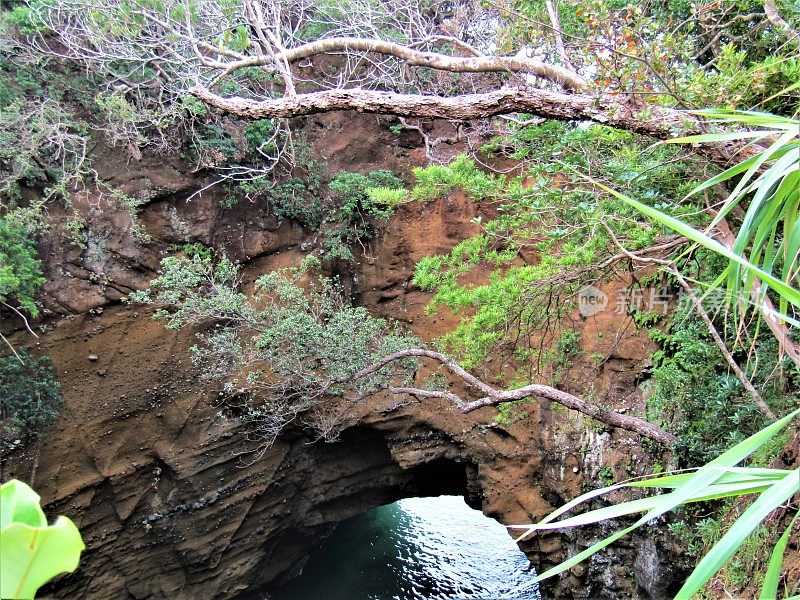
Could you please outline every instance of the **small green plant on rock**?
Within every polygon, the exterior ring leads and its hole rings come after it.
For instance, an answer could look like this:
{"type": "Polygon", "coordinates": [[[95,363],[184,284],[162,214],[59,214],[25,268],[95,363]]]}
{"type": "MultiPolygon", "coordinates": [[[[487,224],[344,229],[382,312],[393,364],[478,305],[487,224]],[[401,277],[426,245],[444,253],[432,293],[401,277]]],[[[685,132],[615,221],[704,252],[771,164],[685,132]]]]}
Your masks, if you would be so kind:
{"type": "Polygon", "coordinates": [[[375,187],[367,188],[366,193],[371,203],[375,205],[382,206],[393,207],[406,202],[408,195],[408,191],[403,188],[395,188],[384,186],[382,187],[375,187]]]}
{"type": "Polygon", "coordinates": [[[605,466],[600,469],[598,473],[598,477],[604,486],[609,486],[613,484],[614,478],[613,470],[609,466],[605,466]]]}
{"type": "Polygon", "coordinates": [[[565,329],[556,340],[552,348],[548,353],[548,358],[551,358],[553,372],[551,378],[552,382],[556,382],[563,378],[580,354],[580,333],[571,329],[565,329]]]}
{"type": "Polygon", "coordinates": [[[522,407],[530,403],[529,399],[515,401],[502,403],[498,405],[498,412],[493,421],[498,425],[507,427],[513,424],[524,420],[529,417],[529,412],[522,407]]]}
{"type": "Polygon", "coordinates": [[[328,260],[339,259],[349,261],[355,259],[351,249],[356,244],[363,244],[374,236],[374,227],[371,219],[386,220],[393,215],[399,196],[406,192],[402,188],[402,183],[393,173],[383,170],[377,170],[364,175],[352,172],[340,172],[330,182],[329,186],[331,207],[326,220],[330,225],[326,228],[323,239],[324,258],[328,260]]]}
{"type": "Polygon", "coordinates": [[[142,243],[148,243],[151,239],[150,235],[139,218],[140,208],[144,206],[148,203],[149,199],[145,197],[134,198],[126,194],[119,189],[111,188],[109,191],[111,198],[117,202],[126,210],[131,220],[130,231],[133,237],[142,243]]]}
{"type": "Polygon", "coordinates": [[[468,193],[472,199],[477,200],[494,197],[499,193],[503,185],[503,179],[480,170],[473,161],[465,155],[460,155],[447,165],[431,165],[427,167],[417,167],[412,170],[417,180],[411,192],[412,199],[423,201],[432,200],[450,193],[458,189],[462,189],[468,193]]]}
{"type": "MultiPolygon", "coordinates": [[[[380,219],[387,219],[393,214],[393,207],[384,202],[376,202],[374,189],[393,190],[402,189],[402,183],[393,173],[383,170],[377,170],[364,175],[352,172],[340,172],[330,181],[329,188],[334,198],[334,205],[338,207],[338,218],[342,221],[350,220],[358,214],[362,216],[370,216],[380,219]],[[370,195],[370,190],[374,191],[370,195]]],[[[380,197],[383,193],[379,192],[376,196],[380,197]]]]}

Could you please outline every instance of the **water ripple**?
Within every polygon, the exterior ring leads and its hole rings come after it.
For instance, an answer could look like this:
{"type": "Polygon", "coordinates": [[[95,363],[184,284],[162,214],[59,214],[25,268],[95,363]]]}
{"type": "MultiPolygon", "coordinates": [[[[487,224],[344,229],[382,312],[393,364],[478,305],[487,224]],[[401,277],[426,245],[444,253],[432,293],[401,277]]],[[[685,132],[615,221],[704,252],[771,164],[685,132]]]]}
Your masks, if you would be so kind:
{"type": "MultiPolygon", "coordinates": [[[[313,555],[298,578],[273,593],[274,600],[496,600],[508,597],[509,591],[532,580],[535,573],[527,558],[516,546],[502,525],[467,506],[461,497],[444,496],[436,498],[410,498],[379,508],[341,524],[313,555]]],[[[517,592],[512,600],[539,600],[539,595],[535,588],[521,595],[517,592]]]]}

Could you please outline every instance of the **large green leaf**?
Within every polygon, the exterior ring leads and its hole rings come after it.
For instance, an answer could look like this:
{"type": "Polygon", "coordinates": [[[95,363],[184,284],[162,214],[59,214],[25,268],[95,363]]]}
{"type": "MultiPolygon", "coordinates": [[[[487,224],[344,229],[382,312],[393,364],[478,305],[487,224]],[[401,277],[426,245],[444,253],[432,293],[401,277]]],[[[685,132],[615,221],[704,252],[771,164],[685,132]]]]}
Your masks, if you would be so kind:
{"type": "Polygon", "coordinates": [[[52,578],[62,573],[74,571],[78,565],[80,554],[85,547],[78,530],[71,520],[60,516],[53,525],[48,526],[39,504],[40,498],[28,485],[13,479],[0,487],[0,598],[28,600],[34,598],[38,589],[52,578]]]}
{"type": "Polygon", "coordinates": [[[29,486],[18,480],[12,480],[0,486],[0,530],[15,522],[22,523],[35,527],[46,526],[46,518],[40,507],[40,496],[33,491],[29,486]]]}

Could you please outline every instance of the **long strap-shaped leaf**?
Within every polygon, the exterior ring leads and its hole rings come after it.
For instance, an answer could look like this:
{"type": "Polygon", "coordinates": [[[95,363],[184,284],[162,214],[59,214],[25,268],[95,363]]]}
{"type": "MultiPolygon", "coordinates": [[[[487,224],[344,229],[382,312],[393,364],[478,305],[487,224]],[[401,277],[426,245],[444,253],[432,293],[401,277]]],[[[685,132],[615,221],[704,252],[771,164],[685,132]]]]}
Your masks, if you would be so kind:
{"type": "MultiPolygon", "coordinates": [[[[561,529],[592,524],[632,514],[641,513],[658,507],[667,499],[669,495],[652,496],[609,506],[579,514],[573,517],[553,522],[530,525],[522,537],[523,538],[535,531],[561,529]]],[[[763,492],[770,488],[776,480],[753,482],[731,484],[713,484],[701,489],[697,494],[683,501],[684,504],[699,502],[704,502],[713,500],[763,492]]]]}
{"type": "MultiPolygon", "coordinates": [[[[753,467],[730,467],[723,470],[726,472],[720,477],[717,483],[720,484],[743,483],[757,481],[767,482],[779,479],[789,471],[782,469],[761,468],[753,467]]],[[[639,481],[630,482],[625,485],[632,487],[644,487],[673,488],[686,482],[693,474],[689,473],[675,474],[665,475],[639,481]]]]}
{"type": "MultiPolygon", "coordinates": [[[[745,473],[750,469],[742,468],[732,477],[729,469],[719,469],[724,472],[717,482],[702,489],[685,502],[700,502],[762,492],[791,472],[787,470],[754,469],[758,474],[749,475],[745,473]]],[[[561,529],[589,524],[650,510],[664,500],[665,496],[650,496],[589,511],[566,519],[555,521],[549,520],[553,515],[536,524],[510,526],[514,529],[527,529],[523,535],[517,538],[518,541],[539,530],[561,529]]],[[[678,476],[668,476],[665,483],[659,486],[653,485],[648,487],[676,488],[686,483],[694,474],[687,474],[678,476]]],[[[607,493],[611,488],[603,488],[598,492],[607,493]]],[[[626,487],[634,487],[634,484],[620,484],[626,487]]]]}
{"type": "Polygon", "coordinates": [[[744,258],[718,242],[687,224],[654,208],[622,194],[584,175],[580,175],[587,180],[650,217],[687,238],[737,263],[757,276],[790,303],[800,308],[800,291],[784,282],[778,278],[754,265],[744,258]]]}
{"type": "Polygon", "coordinates": [[[782,535],[779,539],[774,548],[765,574],[759,599],[762,600],[771,600],[777,598],[777,593],[784,553],[794,525],[800,515],[799,510],[787,527],[782,535]]]}
{"type": "Polygon", "coordinates": [[[701,560],[676,596],[675,600],[688,600],[699,591],[741,545],[745,538],[751,534],[771,512],[800,490],[800,468],[784,476],[782,481],[772,485],[755,500],[733,524],[727,532],[701,560]]]}
{"type": "MultiPolygon", "coordinates": [[[[753,156],[738,164],[731,167],[714,177],[705,181],[694,188],[687,194],[686,198],[696,195],[705,190],[730,179],[741,173],[747,171],[757,160],[759,156],[753,156]]],[[[791,151],[800,148],[800,142],[793,142],[780,149],[773,155],[773,159],[779,158],[791,151]]]]}
{"type": "Polygon", "coordinates": [[[569,569],[641,526],[688,501],[703,489],[717,481],[724,472],[717,467],[732,467],[751,454],[770,439],[800,413],[799,409],[747,438],[702,467],[685,483],[673,492],[659,497],[661,503],[650,510],[632,525],[609,536],[556,566],[539,575],[531,581],[513,590],[512,594],[532,587],[538,582],[569,569]]]}

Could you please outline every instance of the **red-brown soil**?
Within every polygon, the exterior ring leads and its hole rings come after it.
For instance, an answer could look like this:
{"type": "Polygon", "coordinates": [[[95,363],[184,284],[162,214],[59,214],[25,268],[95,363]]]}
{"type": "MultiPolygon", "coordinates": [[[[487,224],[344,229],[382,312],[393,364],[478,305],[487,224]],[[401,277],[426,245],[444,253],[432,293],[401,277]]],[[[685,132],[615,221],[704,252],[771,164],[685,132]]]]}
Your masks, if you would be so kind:
{"type": "MultiPolygon", "coordinates": [[[[290,223],[279,224],[264,206],[244,203],[229,211],[219,210],[214,191],[185,203],[184,198],[201,183],[178,162],[150,159],[138,165],[115,164],[110,156],[101,173],[128,194],[150,189],[154,197],[140,217],[153,240],[143,247],[124,232],[130,217],[105,201],[87,196],[81,205],[91,229],[89,250],[71,249],[57,236],[44,243],[49,280],[45,302],[50,312],[38,342],[19,331],[11,339],[52,357],[66,406],[57,423],[41,439],[7,455],[2,462],[2,480],[18,476],[41,493],[48,514],[72,516],[88,544],[78,571],[49,588],[50,596],[64,598],[231,598],[292,574],[306,553],[337,521],[399,498],[421,494],[459,493],[503,523],[531,522],[595,483],[600,466],[609,466],[617,479],[645,470],[650,459],[633,436],[624,431],[598,432],[581,415],[533,401],[529,418],[505,428],[493,425],[493,407],[465,415],[443,400],[399,403],[397,398],[377,396],[358,410],[337,444],[313,443],[301,426],[293,429],[254,463],[243,426],[220,416],[218,388],[200,382],[186,350],[194,342],[191,331],[170,332],[142,309],[120,305],[118,300],[132,289],[143,289],[172,245],[184,242],[175,230],[173,213],[190,227],[192,240],[211,245],[243,263],[246,281],[276,268],[297,264],[314,239],[290,223]]],[[[471,218],[491,211],[458,194],[428,204],[404,204],[348,274],[356,297],[375,314],[398,319],[426,341],[452,329],[458,320],[446,311],[430,316],[423,311],[431,296],[410,284],[416,260],[444,251],[478,231],[471,218]]],[[[596,402],[640,416],[643,412],[636,378],[652,348],[625,316],[606,314],[580,322],[584,355],[561,382],[570,391],[583,394],[591,389],[596,402]],[[602,352],[603,363],[588,357],[602,352]]],[[[658,536],[635,537],[544,589],[549,596],[587,598],[659,597],[677,573],[658,536]]],[[[419,148],[402,148],[373,116],[319,117],[313,144],[329,153],[329,169],[405,168],[419,155],[419,148]]],[[[589,544],[596,531],[568,535],[548,534],[523,545],[540,569],[589,544]]]]}

